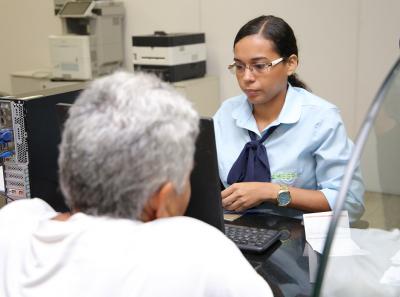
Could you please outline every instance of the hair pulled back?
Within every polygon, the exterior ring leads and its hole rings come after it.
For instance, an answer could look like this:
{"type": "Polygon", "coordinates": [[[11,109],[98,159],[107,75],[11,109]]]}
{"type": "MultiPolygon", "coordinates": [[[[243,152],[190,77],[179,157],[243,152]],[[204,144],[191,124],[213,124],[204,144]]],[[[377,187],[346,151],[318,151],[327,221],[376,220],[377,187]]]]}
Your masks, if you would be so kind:
{"type": "MultiPolygon", "coordinates": [[[[267,40],[272,41],[275,46],[275,51],[286,60],[288,58],[293,54],[298,57],[298,49],[295,35],[291,27],[281,18],[270,15],[266,16],[263,15],[247,22],[238,32],[234,40],[234,45],[243,38],[250,35],[258,34],[262,36],[267,40]]],[[[293,86],[308,89],[307,85],[299,79],[295,73],[288,77],[288,81],[293,86]]]]}

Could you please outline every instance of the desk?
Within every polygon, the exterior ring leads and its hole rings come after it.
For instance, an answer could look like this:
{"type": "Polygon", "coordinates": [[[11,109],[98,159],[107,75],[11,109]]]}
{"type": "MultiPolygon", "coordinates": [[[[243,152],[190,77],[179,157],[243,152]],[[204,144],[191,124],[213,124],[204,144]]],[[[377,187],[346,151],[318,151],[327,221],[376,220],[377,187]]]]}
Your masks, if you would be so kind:
{"type": "MultiPolygon", "coordinates": [[[[304,229],[301,220],[270,214],[248,214],[234,221],[234,224],[258,227],[266,227],[270,229],[281,230],[286,235],[282,242],[278,242],[263,254],[244,253],[245,256],[269,284],[275,296],[281,296],[290,297],[311,296],[314,284],[310,282],[310,268],[313,275],[318,267],[319,254],[312,251],[310,257],[304,255],[304,250],[306,243],[304,229]]],[[[400,296],[400,287],[380,283],[380,279],[385,271],[392,265],[390,259],[400,248],[400,232],[398,228],[388,231],[376,229],[357,229],[351,228],[351,237],[363,250],[367,251],[369,255],[361,256],[331,257],[325,276],[322,296],[336,297],[357,296],[400,296]]]]}
{"type": "Polygon", "coordinates": [[[309,272],[309,260],[307,256],[303,256],[304,247],[306,243],[304,229],[301,220],[269,214],[247,214],[232,222],[234,224],[258,227],[266,227],[270,229],[281,230],[284,235],[282,241],[277,243],[269,249],[266,253],[258,254],[244,253],[245,256],[253,265],[269,284],[275,296],[311,296],[313,285],[310,281],[309,272]]]}
{"type": "Polygon", "coordinates": [[[400,229],[384,230],[371,228],[369,229],[351,229],[351,237],[360,248],[368,253],[362,256],[334,257],[330,257],[324,279],[322,293],[323,297],[334,297],[353,296],[374,297],[378,296],[393,297],[400,297],[400,285],[390,285],[381,283],[381,279],[385,272],[391,267],[399,266],[392,263],[391,258],[396,252],[400,250],[400,229]]]}

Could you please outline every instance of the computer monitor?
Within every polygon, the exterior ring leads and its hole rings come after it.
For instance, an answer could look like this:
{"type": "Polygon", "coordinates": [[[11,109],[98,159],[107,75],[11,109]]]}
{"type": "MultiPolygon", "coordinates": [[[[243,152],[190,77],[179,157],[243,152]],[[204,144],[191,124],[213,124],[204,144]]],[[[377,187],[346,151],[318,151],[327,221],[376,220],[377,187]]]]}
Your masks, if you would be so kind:
{"type": "Polygon", "coordinates": [[[188,208],[185,215],[196,218],[211,225],[224,232],[224,225],[221,195],[220,182],[219,178],[217,156],[213,123],[212,119],[206,118],[202,118],[200,121],[200,132],[195,145],[194,167],[191,176],[191,197],[188,208]]]}

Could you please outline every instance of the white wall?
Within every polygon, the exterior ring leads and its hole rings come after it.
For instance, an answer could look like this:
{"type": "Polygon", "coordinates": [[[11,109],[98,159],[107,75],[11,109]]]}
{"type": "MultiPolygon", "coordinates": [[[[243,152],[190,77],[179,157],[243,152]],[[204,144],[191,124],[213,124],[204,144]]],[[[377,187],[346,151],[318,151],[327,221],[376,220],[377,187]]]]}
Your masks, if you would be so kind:
{"type": "Polygon", "coordinates": [[[276,1],[252,0],[251,9],[244,7],[242,1],[215,1],[205,0],[203,3],[202,24],[208,39],[212,44],[209,71],[220,75],[222,83],[221,89],[223,98],[234,95],[238,91],[235,80],[225,68],[232,60],[232,45],[234,37],[239,28],[248,20],[262,14],[272,14],[283,17],[292,27],[298,40],[300,64],[298,72],[300,76],[315,93],[338,105],[341,109],[349,130],[352,131],[354,124],[353,118],[355,106],[349,102],[354,101],[356,69],[355,64],[357,46],[358,2],[342,0],[336,1],[321,1],[317,0],[303,1],[278,0],[276,1]],[[229,20],[218,25],[222,13],[228,15],[224,19],[229,20]],[[341,61],[347,59],[351,62],[342,65],[341,61]]]}
{"type": "Polygon", "coordinates": [[[16,0],[12,1],[0,1],[0,35],[1,39],[0,44],[0,91],[11,93],[10,73],[18,71],[35,69],[40,68],[47,68],[50,66],[49,51],[47,39],[48,35],[53,34],[60,34],[61,30],[61,25],[59,19],[54,16],[53,1],[49,0],[31,1],[33,0],[16,0]]]}
{"type": "MultiPolygon", "coordinates": [[[[221,100],[238,93],[239,89],[233,76],[225,68],[232,60],[232,45],[235,34],[242,25],[250,19],[263,14],[272,14],[283,17],[293,28],[298,40],[300,62],[299,75],[315,93],[339,106],[350,136],[354,138],[367,109],[383,79],[399,55],[400,21],[400,1],[396,0],[324,0],[253,0],[246,2],[239,0],[123,0],[126,9],[125,42],[126,68],[132,69],[130,60],[131,36],[135,34],[149,34],[156,30],[164,30],[168,32],[206,32],[208,74],[220,76],[221,100]]],[[[18,71],[49,67],[50,63],[47,36],[61,33],[60,20],[53,15],[53,0],[15,0],[13,1],[0,1],[0,91],[11,92],[10,73],[18,71]]],[[[372,159],[363,163],[367,181],[376,180],[376,160],[372,159]]],[[[366,155],[375,150],[372,146],[366,150],[366,155]]]]}
{"type": "Polygon", "coordinates": [[[370,103],[376,94],[385,77],[399,56],[400,54],[400,1],[396,0],[387,0],[383,1],[369,0],[364,0],[360,2],[360,27],[358,44],[357,77],[355,104],[357,110],[356,117],[357,128],[362,122],[370,103]]]}
{"type": "MultiPolygon", "coordinates": [[[[354,121],[357,128],[361,126],[368,108],[389,70],[399,56],[400,22],[399,12],[400,10],[400,1],[384,1],[366,0],[360,2],[358,45],[356,65],[356,78],[354,104],[356,112],[354,121]]],[[[392,159],[392,165],[385,169],[381,168],[383,164],[391,164],[387,160],[382,163],[382,156],[384,160],[394,154],[390,154],[385,158],[380,151],[381,158],[378,163],[378,153],[376,136],[373,131],[370,135],[363,153],[361,162],[364,180],[367,189],[372,191],[396,194],[400,195],[400,184],[392,183],[389,188],[385,179],[389,174],[398,174],[398,162],[392,159]]]]}
{"type": "MultiPolygon", "coordinates": [[[[373,0],[322,0],[252,0],[251,5],[239,0],[171,0],[167,1],[151,0],[123,0],[126,8],[125,44],[126,68],[131,69],[130,56],[131,38],[132,34],[149,34],[156,30],[164,30],[168,32],[205,32],[208,51],[208,73],[219,76],[221,81],[221,100],[240,92],[234,78],[226,69],[232,58],[232,43],[237,30],[248,20],[261,14],[273,14],[283,17],[293,28],[297,36],[300,53],[300,65],[298,73],[314,92],[339,106],[350,135],[354,137],[363,118],[367,107],[388,70],[399,54],[400,20],[398,13],[400,9],[400,1],[394,0],[377,1],[373,0]]],[[[53,0],[34,1],[28,0],[0,1],[0,34],[2,41],[0,48],[0,91],[11,92],[9,73],[17,71],[46,67],[50,65],[47,35],[60,33],[60,20],[53,15],[53,0]]]]}

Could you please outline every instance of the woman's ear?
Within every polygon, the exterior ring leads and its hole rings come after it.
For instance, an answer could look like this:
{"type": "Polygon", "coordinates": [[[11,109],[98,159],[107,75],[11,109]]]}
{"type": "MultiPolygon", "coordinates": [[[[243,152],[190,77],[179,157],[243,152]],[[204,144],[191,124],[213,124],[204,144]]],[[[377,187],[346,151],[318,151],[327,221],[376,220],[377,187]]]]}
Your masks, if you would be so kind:
{"type": "Polygon", "coordinates": [[[293,54],[286,59],[287,71],[287,76],[289,76],[295,73],[296,70],[298,65],[298,57],[295,55],[293,54]]]}

